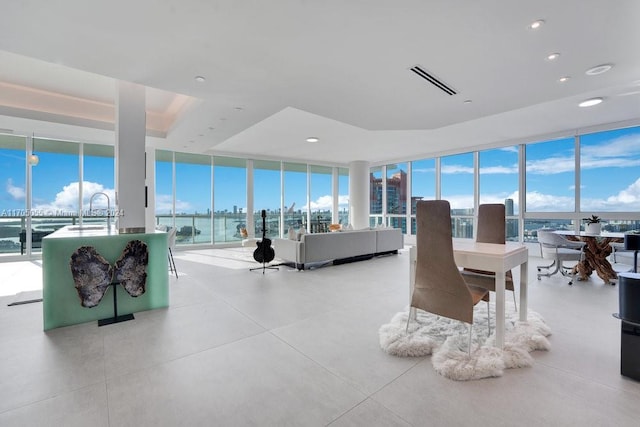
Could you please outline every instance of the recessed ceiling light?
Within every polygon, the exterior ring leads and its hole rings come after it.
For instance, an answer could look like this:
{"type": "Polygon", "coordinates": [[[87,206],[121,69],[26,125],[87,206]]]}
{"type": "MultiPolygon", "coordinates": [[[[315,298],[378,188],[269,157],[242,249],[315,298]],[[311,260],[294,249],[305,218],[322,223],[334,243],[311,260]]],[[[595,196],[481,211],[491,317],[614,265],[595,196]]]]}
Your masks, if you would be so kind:
{"type": "Polygon", "coordinates": [[[595,97],[597,98],[593,98],[585,100],[578,104],[580,108],[581,107],[587,107],[594,106],[603,102],[603,98],[601,97],[595,97]]]}
{"type": "Polygon", "coordinates": [[[547,56],[546,59],[550,61],[556,60],[560,55],[560,53],[552,53],[547,56]]]}
{"type": "Polygon", "coordinates": [[[570,78],[570,76],[564,76],[558,79],[558,81],[562,83],[567,82],[570,78]]]}
{"type": "Polygon", "coordinates": [[[473,101],[469,99],[462,102],[465,104],[471,104],[472,102],[473,101]]]}
{"type": "Polygon", "coordinates": [[[197,82],[201,82],[200,83],[205,81],[206,80],[205,77],[201,76],[197,76],[193,79],[197,82]]]}
{"type": "Polygon", "coordinates": [[[319,138],[317,137],[309,137],[305,139],[307,140],[305,141],[312,143],[319,142],[319,138]]]}
{"type": "Polygon", "coordinates": [[[237,111],[241,111],[244,109],[241,107],[235,107],[235,110],[237,111]]]}
{"type": "Polygon", "coordinates": [[[211,126],[209,126],[208,129],[210,131],[215,129],[215,127],[211,126]]]}
{"type": "Polygon", "coordinates": [[[533,30],[538,29],[545,23],[545,21],[541,19],[534,21],[528,26],[528,28],[533,30]]]}
{"type": "Polygon", "coordinates": [[[601,74],[606,72],[610,70],[613,66],[612,64],[602,64],[597,66],[596,66],[589,69],[585,71],[585,74],[591,76],[601,74]]]}

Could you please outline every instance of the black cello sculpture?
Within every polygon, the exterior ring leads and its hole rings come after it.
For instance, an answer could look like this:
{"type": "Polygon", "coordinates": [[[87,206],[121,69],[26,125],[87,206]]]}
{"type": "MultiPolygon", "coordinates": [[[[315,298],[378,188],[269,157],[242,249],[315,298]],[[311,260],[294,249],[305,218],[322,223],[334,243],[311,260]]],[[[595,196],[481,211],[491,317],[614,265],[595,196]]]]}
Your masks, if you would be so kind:
{"type": "Polygon", "coordinates": [[[266,237],[266,211],[262,209],[261,213],[262,219],[262,240],[257,242],[257,247],[253,254],[254,259],[258,262],[263,264],[262,267],[255,268],[251,268],[250,271],[262,269],[263,274],[266,269],[273,269],[278,270],[278,267],[265,265],[270,262],[274,259],[275,255],[275,251],[271,246],[272,243],[270,239],[266,237]]]}

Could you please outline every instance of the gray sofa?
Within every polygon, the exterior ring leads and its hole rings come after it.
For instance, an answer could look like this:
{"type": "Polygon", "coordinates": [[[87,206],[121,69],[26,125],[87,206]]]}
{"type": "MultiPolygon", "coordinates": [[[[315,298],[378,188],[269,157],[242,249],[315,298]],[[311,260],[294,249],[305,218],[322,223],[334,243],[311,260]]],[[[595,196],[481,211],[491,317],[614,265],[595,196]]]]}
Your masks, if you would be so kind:
{"type": "Polygon", "coordinates": [[[305,270],[305,265],[316,263],[331,261],[335,264],[372,258],[373,256],[391,253],[396,253],[404,246],[403,235],[401,229],[386,228],[382,229],[361,230],[306,234],[302,235],[299,240],[283,239],[277,239],[273,240],[275,253],[277,257],[301,270],[305,270]]]}

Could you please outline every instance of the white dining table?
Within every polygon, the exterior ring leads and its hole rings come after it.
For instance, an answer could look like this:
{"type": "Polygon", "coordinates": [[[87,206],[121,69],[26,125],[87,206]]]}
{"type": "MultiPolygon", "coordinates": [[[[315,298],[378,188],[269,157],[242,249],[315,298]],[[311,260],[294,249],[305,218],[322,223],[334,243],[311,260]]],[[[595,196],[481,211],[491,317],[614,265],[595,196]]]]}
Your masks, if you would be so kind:
{"type": "MultiPolygon", "coordinates": [[[[520,265],[520,275],[519,286],[520,296],[519,321],[527,321],[528,250],[523,244],[515,242],[508,242],[504,244],[481,243],[466,239],[453,239],[454,258],[458,267],[463,267],[494,272],[496,283],[495,289],[496,301],[496,325],[495,346],[502,349],[504,345],[505,321],[505,273],[520,265]]],[[[412,297],[415,280],[415,262],[417,255],[417,247],[413,245],[410,249],[410,301],[412,297]]],[[[415,309],[411,308],[410,316],[415,317],[415,309]]]]}

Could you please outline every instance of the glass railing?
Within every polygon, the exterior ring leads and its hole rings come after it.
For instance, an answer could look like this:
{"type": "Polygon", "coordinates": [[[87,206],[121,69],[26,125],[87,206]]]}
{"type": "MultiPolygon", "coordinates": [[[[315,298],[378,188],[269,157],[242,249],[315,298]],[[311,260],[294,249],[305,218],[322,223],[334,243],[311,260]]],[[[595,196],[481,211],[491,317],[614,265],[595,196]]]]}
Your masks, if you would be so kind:
{"type": "MultiPolygon", "coordinates": [[[[27,246],[27,234],[26,232],[27,216],[5,216],[0,217],[0,255],[8,255],[25,254],[27,246]]],[[[31,231],[32,253],[39,253],[41,249],[42,238],[51,233],[65,226],[78,224],[80,219],[76,216],[56,216],[52,217],[31,217],[31,231]]],[[[90,219],[84,218],[82,223],[101,223],[106,221],[106,218],[93,217],[90,219]]]]}

